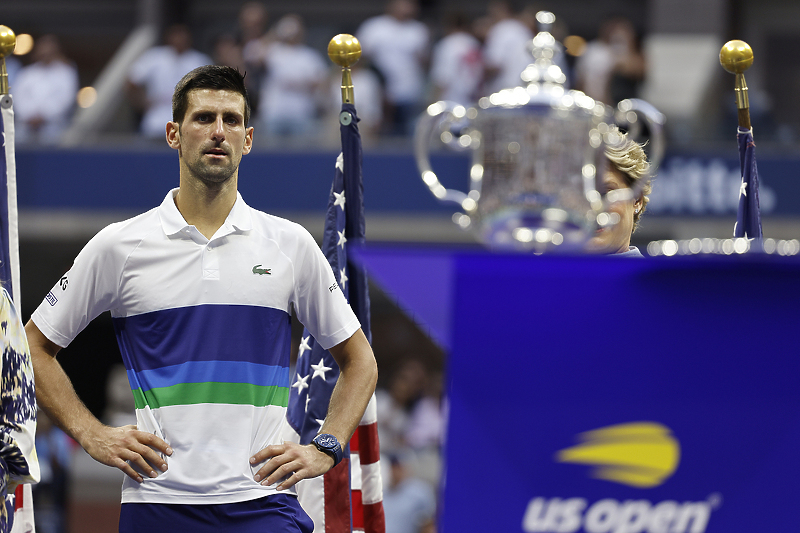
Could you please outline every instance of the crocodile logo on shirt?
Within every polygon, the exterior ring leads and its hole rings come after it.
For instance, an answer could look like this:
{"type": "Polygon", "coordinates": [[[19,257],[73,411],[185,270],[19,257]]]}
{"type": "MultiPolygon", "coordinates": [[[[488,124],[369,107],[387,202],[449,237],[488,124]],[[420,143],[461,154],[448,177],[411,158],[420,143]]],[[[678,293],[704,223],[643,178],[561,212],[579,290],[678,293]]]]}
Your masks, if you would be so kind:
{"type": "Polygon", "coordinates": [[[263,265],[259,264],[254,266],[252,270],[253,274],[254,274],[265,275],[263,274],[271,275],[271,269],[267,268],[259,268],[263,265]]]}

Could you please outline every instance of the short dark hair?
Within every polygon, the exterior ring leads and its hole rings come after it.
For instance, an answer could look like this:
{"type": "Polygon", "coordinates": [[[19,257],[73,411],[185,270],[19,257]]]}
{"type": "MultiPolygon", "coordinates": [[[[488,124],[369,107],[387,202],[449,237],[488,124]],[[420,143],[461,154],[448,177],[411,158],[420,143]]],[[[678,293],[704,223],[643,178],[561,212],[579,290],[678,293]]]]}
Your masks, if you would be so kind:
{"type": "Polygon", "coordinates": [[[249,125],[250,113],[250,104],[244,81],[244,75],[234,68],[228,66],[206,65],[194,69],[183,77],[176,86],[173,94],[172,103],[173,121],[180,124],[185,117],[188,106],[188,95],[192,90],[199,89],[230,90],[242,94],[244,101],[244,118],[245,126],[249,125]]]}

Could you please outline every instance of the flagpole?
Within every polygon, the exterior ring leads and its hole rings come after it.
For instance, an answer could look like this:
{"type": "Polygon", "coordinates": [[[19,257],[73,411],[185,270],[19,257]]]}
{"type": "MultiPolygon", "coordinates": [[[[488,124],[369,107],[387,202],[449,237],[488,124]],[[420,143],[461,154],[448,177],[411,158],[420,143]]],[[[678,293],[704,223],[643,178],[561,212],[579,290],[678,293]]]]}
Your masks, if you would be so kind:
{"type": "Polygon", "coordinates": [[[723,68],[736,76],[735,85],[736,102],[737,106],[739,123],[740,128],[747,130],[751,130],[751,123],[750,119],[748,89],[744,75],[744,72],[752,66],[753,62],[753,52],[750,46],[746,42],[739,40],[733,40],[726,43],[722,48],[720,52],[720,62],[723,68]]]}
{"type": "Polygon", "coordinates": [[[350,67],[359,61],[361,54],[361,46],[358,40],[354,36],[347,34],[339,34],[330,41],[328,47],[328,55],[331,60],[342,68],[342,83],[341,87],[343,104],[354,104],[354,91],[350,67]]]}
{"type": "Polygon", "coordinates": [[[736,76],[735,89],[739,126],[737,135],[742,181],[739,193],[739,203],[736,222],[734,226],[734,237],[747,239],[751,251],[763,251],[763,236],[759,200],[759,179],[755,155],[755,147],[749,110],[748,88],[743,73],[753,65],[753,51],[747,43],[739,40],[733,40],[725,44],[720,51],[720,62],[723,68],[736,76]]]}
{"type": "Polygon", "coordinates": [[[9,95],[9,88],[8,77],[5,60],[5,57],[13,52],[16,42],[16,38],[14,32],[6,26],[0,25],[0,96],[9,95]]]}

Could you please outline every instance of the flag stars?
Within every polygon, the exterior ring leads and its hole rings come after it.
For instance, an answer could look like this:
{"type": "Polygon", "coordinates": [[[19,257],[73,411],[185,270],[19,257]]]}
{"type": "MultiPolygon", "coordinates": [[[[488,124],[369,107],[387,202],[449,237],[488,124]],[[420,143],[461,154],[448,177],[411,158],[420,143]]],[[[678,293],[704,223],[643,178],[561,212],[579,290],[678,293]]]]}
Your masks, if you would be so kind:
{"type": "Polygon", "coordinates": [[[312,378],[312,380],[317,377],[322,377],[323,381],[326,379],[325,373],[333,369],[324,365],[324,361],[321,357],[319,363],[310,365],[314,372],[312,378]]]}
{"type": "Polygon", "coordinates": [[[345,208],[345,200],[346,202],[344,190],[340,193],[338,193],[334,191],[333,193],[335,198],[334,205],[335,206],[340,206],[343,212],[345,208]]]}
{"type": "Polygon", "coordinates": [[[341,231],[337,231],[338,235],[338,239],[337,246],[342,246],[340,247],[344,248],[344,245],[347,241],[344,230],[341,231]]]}
{"type": "Polygon", "coordinates": [[[746,189],[748,184],[744,181],[744,177],[740,186],[739,196],[741,197],[742,195],[747,196],[747,191],[746,189]]]}
{"type": "Polygon", "coordinates": [[[346,269],[341,269],[340,274],[340,284],[343,290],[345,290],[346,283],[349,279],[346,274],[346,269]]]}
{"type": "Polygon", "coordinates": [[[298,360],[302,357],[305,351],[310,351],[311,349],[310,344],[309,346],[310,336],[304,336],[306,337],[302,337],[298,351],[298,360]]]}
{"type": "Polygon", "coordinates": [[[303,390],[309,387],[307,383],[309,376],[301,377],[298,372],[296,382],[291,386],[297,389],[298,395],[302,394],[303,390]]]}

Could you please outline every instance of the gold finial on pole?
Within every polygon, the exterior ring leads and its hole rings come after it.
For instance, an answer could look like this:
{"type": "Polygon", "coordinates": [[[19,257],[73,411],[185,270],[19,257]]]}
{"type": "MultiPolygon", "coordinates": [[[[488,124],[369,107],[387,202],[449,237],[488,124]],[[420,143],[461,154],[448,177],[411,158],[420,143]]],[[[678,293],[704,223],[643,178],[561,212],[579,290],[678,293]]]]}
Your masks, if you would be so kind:
{"type": "Polygon", "coordinates": [[[744,76],[744,72],[753,65],[753,52],[750,46],[746,42],[739,40],[732,40],[725,44],[720,51],[720,63],[725,70],[736,75],[736,83],[735,87],[739,121],[739,126],[745,129],[751,129],[749,107],[748,88],[744,76]]]}
{"type": "Polygon", "coordinates": [[[331,60],[342,68],[342,99],[343,103],[354,104],[354,92],[350,67],[359,61],[361,54],[361,46],[358,40],[354,36],[347,34],[339,34],[330,41],[328,47],[328,55],[331,60]]]}
{"type": "Polygon", "coordinates": [[[13,52],[16,42],[16,37],[13,31],[6,26],[0,25],[0,95],[4,95],[9,94],[8,74],[6,68],[5,57],[13,52]]]}

